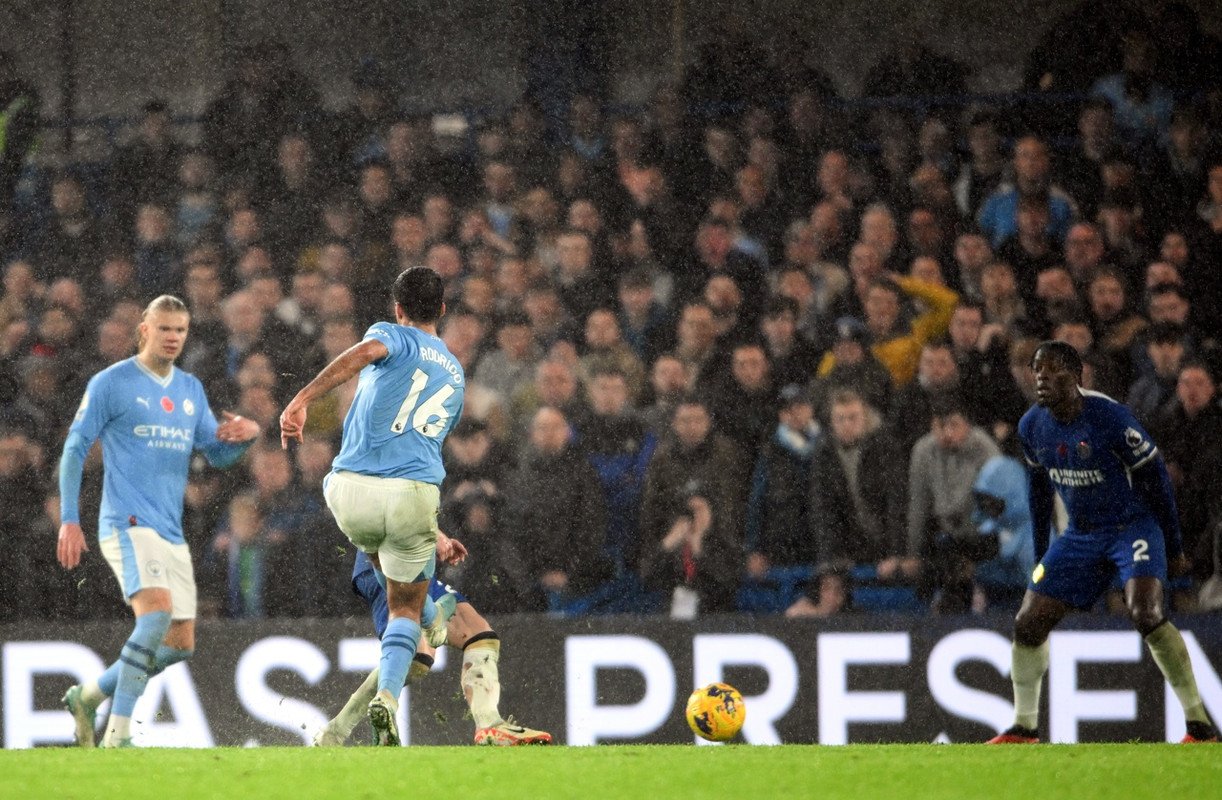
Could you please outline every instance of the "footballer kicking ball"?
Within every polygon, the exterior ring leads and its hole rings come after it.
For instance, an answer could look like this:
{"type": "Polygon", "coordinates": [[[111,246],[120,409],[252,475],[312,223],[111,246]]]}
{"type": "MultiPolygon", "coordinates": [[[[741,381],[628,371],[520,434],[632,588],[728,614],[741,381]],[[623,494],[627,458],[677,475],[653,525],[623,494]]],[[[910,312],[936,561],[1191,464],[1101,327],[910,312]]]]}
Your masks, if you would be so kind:
{"type": "Polygon", "coordinates": [[[693,692],[688,699],[685,714],[689,726],[696,735],[709,741],[722,742],[728,741],[738,734],[745,720],[746,712],[744,700],[739,691],[726,683],[713,683],[700,688],[693,692]]]}

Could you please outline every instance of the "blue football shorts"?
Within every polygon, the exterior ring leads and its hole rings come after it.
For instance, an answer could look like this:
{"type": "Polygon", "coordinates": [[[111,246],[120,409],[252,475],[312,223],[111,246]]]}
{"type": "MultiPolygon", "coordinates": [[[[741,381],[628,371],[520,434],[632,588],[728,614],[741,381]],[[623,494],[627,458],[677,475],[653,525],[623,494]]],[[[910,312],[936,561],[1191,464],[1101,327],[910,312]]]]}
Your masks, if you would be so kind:
{"type": "Polygon", "coordinates": [[[1052,542],[1040,563],[1034,568],[1028,588],[1034,592],[1060,600],[1075,608],[1088,609],[1116,582],[1123,586],[1132,578],[1143,577],[1156,578],[1165,585],[1167,581],[1167,560],[1165,543],[1161,529],[1155,521],[1149,520],[1084,532],[1069,528],[1052,542]]]}

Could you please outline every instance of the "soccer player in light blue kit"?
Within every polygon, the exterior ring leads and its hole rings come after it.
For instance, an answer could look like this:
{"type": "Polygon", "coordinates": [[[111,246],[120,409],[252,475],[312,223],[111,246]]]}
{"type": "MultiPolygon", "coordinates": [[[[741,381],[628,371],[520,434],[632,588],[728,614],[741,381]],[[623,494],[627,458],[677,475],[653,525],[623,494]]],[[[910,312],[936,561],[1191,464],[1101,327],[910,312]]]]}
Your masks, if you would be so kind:
{"type": "Polygon", "coordinates": [[[1011,672],[1016,714],[1014,725],[991,740],[992,744],[1036,744],[1040,690],[1049,659],[1048,634],[1071,609],[1089,609],[1119,576],[1129,615],[1182,706],[1188,723],[1184,743],[1217,741],[1217,733],[1204,709],[1182,634],[1165,616],[1163,586],[1169,574],[1184,574],[1191,565],[1182,550],[1178,516],[1168,473],[1156,446],[1127,407],[1104,395],[1081,389],[1082,361],[1075,348],[1062,341],[1043,342],[1032,357],[1038,403],[1019,421],[1018,432],[1028,467],[1036,565],[1015,622],[1011,672]],[[1065,531],[1049,545],[1054,491],[1063,499],[1069,518],[1065,531]]]}
{"type": "Polygon", "coordinates": [[[309,403],[360,373],[355,398],[344,420],[341,448],[324,483],[324,497],[341,531],[372,560],[378,576],[385,581],[390,618],[381,642],[378,691],[367,707],[376,745],[397,745],[400,739],[395,718],[398,700],[424,626],[428,626],[427,594],[437,552],[439,488],[445,475],[440,451],[445,436],[461,414],[466,385],[462,368],[437,335],[436,325],[445,310],[442,278],[426,267],[411,267],[400,274],[393,284],[396,324],[380,321],[369,328],[363,340],[336,358],[293,398],[280,417],[283,447],[291,440],[301,441],[309,403]]]}
{"type": "Polygon", "coordinates": [[[197,599],[191,557],[182,530],[183,501],[192,451],[201,450],[212,465],[225,468],[236,462],[260,433],[256,422],[227,413],[218,425],[199,379],[174,367],[188,334],[189,312],[182,300],[165,294],[148,304],[140,324],[138,354],[97,373],[89,382],[64,445],[59,472],[61,519],[57,548],[58,561],[67,569],[75,568],[87,547],[80,523],[78,502],[85,457],[96,440],[102,440],[104,483],[98,530],[99,545],[136,617],[135,627],[117,659],[97,680],[70,688],[63,701],[74,717],[76,742],[83,747],[93,747],[96,709],[109,695],[114,698],[103,742],[104,747],[131,746],[130,716],[150,677],[193,654],[194,622],[197,599]]]}

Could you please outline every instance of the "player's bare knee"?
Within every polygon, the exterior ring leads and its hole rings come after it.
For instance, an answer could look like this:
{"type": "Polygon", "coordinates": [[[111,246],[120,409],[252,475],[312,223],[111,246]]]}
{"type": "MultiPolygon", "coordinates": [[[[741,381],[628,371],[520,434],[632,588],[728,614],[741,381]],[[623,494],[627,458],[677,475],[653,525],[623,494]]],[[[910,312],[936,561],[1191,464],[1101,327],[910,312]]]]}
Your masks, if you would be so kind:
{"type": "Polygon", "coordinates": [[[1166,618],[1160,603],[1151,604],[1134,604],[1129,607],[1129,616],[1135,628],[1143,637],[1148,635],[1165,622],[1166,618]]]}

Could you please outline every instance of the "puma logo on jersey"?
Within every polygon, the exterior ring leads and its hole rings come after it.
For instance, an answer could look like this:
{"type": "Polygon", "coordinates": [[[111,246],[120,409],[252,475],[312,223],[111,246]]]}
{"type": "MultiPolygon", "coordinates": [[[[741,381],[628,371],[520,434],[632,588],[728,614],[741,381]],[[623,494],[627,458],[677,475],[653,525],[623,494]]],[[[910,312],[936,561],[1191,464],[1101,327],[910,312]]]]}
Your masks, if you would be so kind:
{"type": "Polygon", "coordinates": [[[150,408],[149,400],[144,397],[136,397],[136,402],[143,405],[146,409],[150,408]]]}

